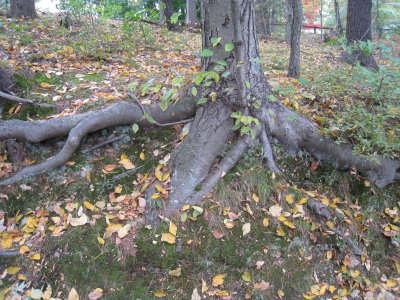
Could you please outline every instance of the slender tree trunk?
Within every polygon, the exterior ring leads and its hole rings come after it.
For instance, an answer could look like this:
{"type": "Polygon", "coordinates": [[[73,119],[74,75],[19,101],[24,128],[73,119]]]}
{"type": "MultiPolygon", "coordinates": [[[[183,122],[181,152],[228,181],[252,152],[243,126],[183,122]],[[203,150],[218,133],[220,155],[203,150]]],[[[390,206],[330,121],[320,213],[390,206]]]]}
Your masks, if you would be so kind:
{"type": "Polygon", "coordinates": [[[342,35],[343,33],[343,28],[341,22],[340,13],[340,9],[339,5],[338,0],[334,0],[335,16],[335,18],[336,28],[335,28],[337,35],[342,35]]]}
{"type": "Polygon", "coordinates": [[[324,4],[323,0],[321,0],[320,3],[320,19],[321,27],[320,31],[321,41],[324,41],[323,26],[323,4],[324,4]]]}
{"type": "Polygon", "coordinates": [[[165,20],[165,5],[163,1],[164,0],[160,0],[158,1],[159,9],[159,24],[164,24],[165,20]]]}
{"type": "Polygon", "coordinates": [[[32,18],[36,18],[38,17],[37,13],[35,9],[35,4],[34,0],[11,0],[10,5],[11,3],[11,17],[17,18],[24,17],[32,18]]]}
{"type": "MultiPolygon", "coordinates": [[[[372,0],[348,0],[347,15],[347,19],[346,36],[349,47],[360,42],[372,41],[371,18],[372,0]]],[[[351,63],[355,62],[355,59],[359,61],[361,65],[373,70],[378,70],[379,68],[372,54],[367,56],[363,51],[356,50],[351,53],[345,57],[351,63]]]]}
{"type": "Polygon", "coordinates": [[[271,36],[270,19],[270,15],[268,5],[266,1],[260,0],[259,3],[260,8],[262,17],[262,21],[264,34],[267,38],[271,36]]]}
{"type": "Polygon", "coordinates": [[[172,0],[162,0],[165,6],[164,7],[165,20],[167,25],[168,30],[173,31],[177,31],[179,28],[179,26],[180,25],[171,23],[171,18],[174,13],[172,2],[172,0]]]}
{"type": "Polygon", "coordinates": [[[300,75],[300,41],[301,35],[302,17],[303,19],[302,10],[302,4],[301,0],[287,0],[290,6],[291,12],[292,10],[292,15],[290,27],[290,32],[291,32],[289,41],[290,45],[290,55],[288,71],[288,76],[294,78],[298,78],[300,75]]]}
{"type": "Polygon", "coordinates": [[[196,1],[194,0],[186,0],[186,23],[195,23],[197,22],[196,7],[196,1]]]}
{"type": "Polygon", "coordinates": [[[379,0],[377,0],[376,3],[376,12],[377,10],[376,23],[375,21],[377,31],[378,33],[378,37],[381,38],[383,33],[380,17],[380,4],[379,0]]]}
{"type": "Polygon", "coordinates": [[[285,9],[286,27],[286,41],[289,46],[291,42],[292,27],[293,21],[293,8],[291,4],[291,0],[285,0],[285,9]]]}

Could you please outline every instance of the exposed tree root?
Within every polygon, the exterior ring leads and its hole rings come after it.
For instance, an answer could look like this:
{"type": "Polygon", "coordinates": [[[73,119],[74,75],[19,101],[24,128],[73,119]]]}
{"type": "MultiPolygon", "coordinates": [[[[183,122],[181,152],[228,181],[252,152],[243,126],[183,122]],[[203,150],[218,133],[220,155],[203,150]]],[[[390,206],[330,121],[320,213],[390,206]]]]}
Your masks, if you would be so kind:
{"type": "Polygon", "coordinates": [[[55,105],[53,105],[46,103],[39,103],[32,100],[22,98],[9,94],[0,91],[0,99],[3,100],[11,101],[20,103],[29,104],[40,107],[55,107],[55,105]]]}
{"type": "MultiPolygon", "coordinates": [[[[43,173],[58,167],[65,163],[72,155],[78,146],[81,140],[87,133],[112,126],[137,123],[142,126],[152,126],[152,124],[143,118],[142,108],[138,104],[126,102],[120,102],[104,109],[80,115],[66,117],[56,118],[41,122],[28,122],[16,120],[4,121],[0,123],[0,140],[12,138],[32,142],[39,142],[50,138],[69,134],[67,141],[58,154],[48,160],[37,165],[31,166],[23,169],[12,177],[0,183],[2,185],[7,185],[12,184],[27,177],[43,173]]],[[[162,123],[178,121],[182,118],[190,117],[194,112],[194,102],[189,100],[172,105],[164,112],[160,109],[158,105],[149,106],[147,111],[157,122],[162,123]]]]}

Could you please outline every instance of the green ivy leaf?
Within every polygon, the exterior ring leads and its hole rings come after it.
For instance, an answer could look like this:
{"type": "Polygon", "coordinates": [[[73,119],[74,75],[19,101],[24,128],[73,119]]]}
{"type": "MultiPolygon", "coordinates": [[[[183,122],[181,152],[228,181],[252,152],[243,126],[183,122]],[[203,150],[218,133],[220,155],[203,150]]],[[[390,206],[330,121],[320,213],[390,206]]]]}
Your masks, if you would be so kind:
{"type": "Polygon", "coordinates": [[[210,40],[213,45],[213,47],[214,47],[219,44],[222,39],[221,37],[217,37],[216,39],[216,37],[212,37],[211,40],[210,40]]]}
{"type": "Polygon", "coordinates": [[[154,124],[154,123],[158,123],[151,117],[152,116],[147,113],[146,112],[143,116],[147,121],[154,124]]]}
{"type": "Polygon", "coordinates": [[[234,44],[233,43],[229,43],[225,45],[225,51],[227,51],[228,52],[233,50],[234,48],[234,44]]]}
{"type": "Polygon", "coordinates": [[[198,101],[197,102],[198,105],[203,104],[207,102],[207,98],[202,98],[198,101]]]}
{"type": "Polygon", "coordinates": [[[164,101],[163,100],[160,104],[160,109],[161,107],[162,111],[166,111],[166,110],[168,107],[168,102],[164,101]]]}
{"type": "Polygon", "coordinates": [[[196,87],[193,86],[191,89],[191,92],[193,96],[196,96],[198,92],[196,87]]]}
{"type": "Polygon", "coordinates": [[[251,86],[251,84],[247,79],[245,82],[245,85],[249,90],[251,86]]]}
{"type": "Polygon", "coordinates": [[[139,127],[136,123],[132,125],[132,129],[134,133],[137,133],[138,129],[139,131],[139,127]]]}
{"type": "Polygon", "coordinates": [[[212,51],[209,49],[205,49],[201,52],[200,56],[203,57],[211,57],[213,55],[213,51],[212,51]]]}
{"type": "Polygon", "coordinates": [[[178,86],[183,80],[184,79],[180,77],[176,77],[172,79],[172,85],[174,86],[178,86]]]}

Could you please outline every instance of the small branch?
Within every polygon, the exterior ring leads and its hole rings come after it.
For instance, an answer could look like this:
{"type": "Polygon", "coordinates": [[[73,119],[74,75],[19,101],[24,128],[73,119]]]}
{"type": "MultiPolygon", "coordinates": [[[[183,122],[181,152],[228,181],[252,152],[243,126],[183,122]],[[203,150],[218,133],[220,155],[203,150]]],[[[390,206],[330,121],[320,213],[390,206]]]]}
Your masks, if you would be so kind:
{"type": "MultiPolygon", "coordinates": [[[[318,201],[311,199],[310,198],[307,202],[307,207],[314,211],[318,215],[323,217],[328,220],[333,221],[333,218],[327,206],[326,206],[318,201]]],[[[355,254],[360,255],[361,255],[363,251],[356,245],[352,242],[350,238],[344,234],[339,229],[335,227],[333,230],[337,236],[339,236],[344,242],[355,254]]]]}
{"type": "Polygon", "coordinates": [[[126,136],[122,135],[124,136],[115,137],[102,142],[88,149],[81,151],[82,153],[86,154],[94,150],[103,146],[117,141],[121,140],[126,136]]]}
{"type": "Polygon", "coordinates": [[[32,100],[22,98],[12,95],[0,91],[0,99],[4,99],[7,100],[21,103],[30,104],[41,107],[55,107],[55,105],[53,105],[46,103],[39,103],[32,100]]]}
{"type": "Polygon", "coordinates": [[[12,257],[20,255],[20,252],[18,251],[0,251],[0,257],[12,257]]]}

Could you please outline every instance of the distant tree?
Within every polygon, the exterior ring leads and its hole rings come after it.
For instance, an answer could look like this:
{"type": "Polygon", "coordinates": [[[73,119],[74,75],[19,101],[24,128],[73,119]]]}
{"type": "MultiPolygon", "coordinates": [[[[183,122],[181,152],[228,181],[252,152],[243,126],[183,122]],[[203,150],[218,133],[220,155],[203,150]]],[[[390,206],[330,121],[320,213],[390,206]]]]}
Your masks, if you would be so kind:
{"type": "MultiPolygon", "coordinates": [[[[347,14],[347,18],[346,37],[348,45],[350,46],[356,43],[363,42],[372,41],[371,18],[372,0],[348,0],[347,14]]],[[[352,63],[358,60],[360,63],[362,65],[369,69],[378,70],[379,68],[372,54],[367,56],[362,50],[356,50],[351,53],[345,55],[346,60],[352,63]]]]}
{"type": "Polygon", "coordinates": [[[37,18],[38,16],[35,8],[35,4],[34,0],[11,0],[10,5],[10,11],[11,17],[17,18],[24,17],[33,18],[37,18]]]}
{"type": "Polygon", "coordinates": [[[335,30],[338,35],[344,34],[343,33],[343,28],[341,22],[340,13],[340,9],[339,5],[338,0],[334,0],[335,18],[335,23],[336,27],[335,30]]]}
{"type": "Polygon", "coordinates": [[[300,42],[302,22],[303,17],[302,10],[302,4],[301,0],[286,0],[287,14],[287,27],[288,43],[290,46],[290,55],[288,71],[288,77],[298,78],[300,75],[300,42]]]}
{"type": "Polygon", "coordinates": [[[196,7],[196,1],[194,0],[186,0],[186,23],[195,23],[197,22],[196,7]]]}
{"type": "Polygon", "coordinates": [[[173,31],[174,31],[178,30],[179,26],[179,25],[175,23],[175,24],[171,22],[171,18],[174,13],[174,10],[172,0],[162,0],[162,2],[164,5],[164,11],[165,19],[168,30],[173,31]]]}

